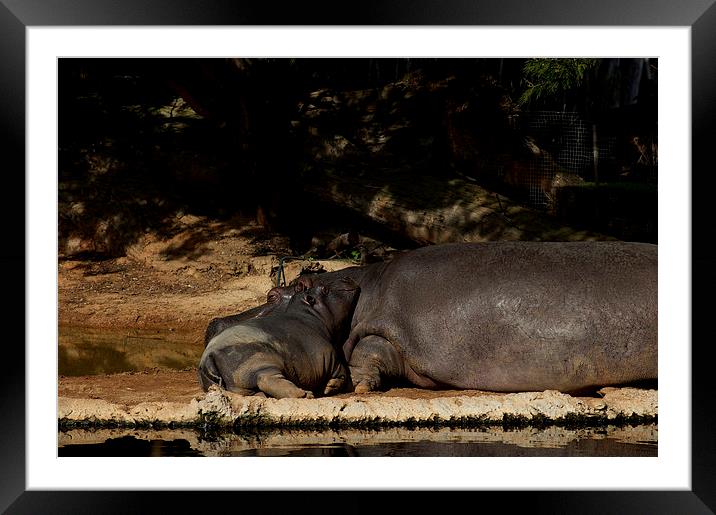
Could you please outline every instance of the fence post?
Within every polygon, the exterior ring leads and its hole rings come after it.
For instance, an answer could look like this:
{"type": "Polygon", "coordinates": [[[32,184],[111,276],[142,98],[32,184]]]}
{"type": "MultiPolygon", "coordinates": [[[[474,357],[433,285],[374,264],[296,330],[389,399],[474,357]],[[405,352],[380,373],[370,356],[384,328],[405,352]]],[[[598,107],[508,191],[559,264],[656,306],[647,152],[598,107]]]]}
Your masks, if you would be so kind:
{"type": "Polygon", "coordinates": [[[595,184],[599,185],[598,166],[599,154],[597,134],[597,127],[595,123],[592,123],[592,133],[593,155],[593,166],[594,178],[595,184]]]}

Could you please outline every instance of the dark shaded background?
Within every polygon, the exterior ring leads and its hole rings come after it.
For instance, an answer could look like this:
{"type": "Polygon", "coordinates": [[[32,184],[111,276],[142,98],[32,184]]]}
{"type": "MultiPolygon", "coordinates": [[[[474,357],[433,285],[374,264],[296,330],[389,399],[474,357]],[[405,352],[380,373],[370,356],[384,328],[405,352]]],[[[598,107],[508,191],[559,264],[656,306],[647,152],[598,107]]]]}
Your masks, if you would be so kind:
{"type": "MultiPolygon", "coordinates": [[[[449,182],[464,177],[505,198],[544,211],[563,224],[596,231],[618,239],[657,242],[657,59],[597,59],[578,86],[558,77],[551,81],[562,89],[521,104],[520,97],[540,79],[527,71],[528,59],[63,59],[59,61],[59,232],[60,254],[90,253],[99,258],[122,255],[126,247],[148,230],[170,233],[166,220],[179,211],[221,218],[250,215],[267,228],[289,234],[295,254],[304,254],[326,220],[339,221],[342,230],[373,235],[406,248],[426,241],[411,241],[410,235],[378,224],[364,213],[316,195],[316,185],[330,183],[336,176],[357,181],[357,186],[345,181],[331,184],[343,194],[370,197],[370,189],[360,187],[363,175],[376,191],[405,195],[405,176],[415,186],[430,178],[426,191],[415,191],[424,210],[464,201],[449,182]],[[579,135],[579,148],[569,139],[575,130],[565,115],[577,116],[588,132],[579,135]],[[591,161],[592,126],[600,134],[600,157],[596,166],[591,161]],[[532,122],[546,113],[551,118],[537,130],[532,122]],[[69,238],[91,243],[68,249],[69,238]],[[580,181],[552,186],[564,176],[580,181]],[[581,152],[578,163],[569,156],[581,152]]],[[[499,231],[484,238],[500,239],[499,231]]]]}

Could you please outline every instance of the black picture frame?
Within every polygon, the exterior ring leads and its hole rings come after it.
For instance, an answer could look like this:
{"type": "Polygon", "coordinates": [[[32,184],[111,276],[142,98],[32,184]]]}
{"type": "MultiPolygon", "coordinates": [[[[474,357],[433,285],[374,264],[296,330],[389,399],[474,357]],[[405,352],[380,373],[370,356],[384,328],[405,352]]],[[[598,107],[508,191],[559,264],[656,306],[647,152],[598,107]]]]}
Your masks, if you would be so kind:
{"type": "MultiPolygon", "coordinates": [[[[715,232],[711,214],[704,209],[714,181],[713,164],[708,162],[716,133],[716,0],[693,0],[678,2],[667,0],[605,0],[590,3],[561,0],[522,1],[518,0],[363,0],[359,5],[319,0],[306,3],[215,0],[0,0],[0,95],[3,202],[3,237],[0,258],[13,297],[3,307],[6,330],[14,325],[25,342],[24,326],[16,322],[25,318],[25,277],[28,272],[25,251],[25,225],[17,222],[17,213],[25,213],[25,29],[32,26],[141,25],[163,26],[178,25],[426,25],[681,26],[691,27],[692,101],[692,283],[692,489],[688,491],[599,491],[449,492],[451,506],[461,502],[473,507],[496,501],[500,507],[522,508],[531,513],[714,513],[716,509],[716,427],[711,350],[716,331],[709,322],[709,288],[716,284],[716,253],[709,244],[715,232]]],[[[2,380],[0,439],[0,509],[10,513],[144,513],[154,504],[162,512],[184,512],[209,511],[223,506],[246,507],[268,503],[269,512],[310,510],[360,513],[385,509],[385,492],[223,492],[25,491],[25,356],[23,346],[8,338],[2,380]]],[[[434,491],[397,492],[401,512],[424,512],[435,498],[434,491]]]]}

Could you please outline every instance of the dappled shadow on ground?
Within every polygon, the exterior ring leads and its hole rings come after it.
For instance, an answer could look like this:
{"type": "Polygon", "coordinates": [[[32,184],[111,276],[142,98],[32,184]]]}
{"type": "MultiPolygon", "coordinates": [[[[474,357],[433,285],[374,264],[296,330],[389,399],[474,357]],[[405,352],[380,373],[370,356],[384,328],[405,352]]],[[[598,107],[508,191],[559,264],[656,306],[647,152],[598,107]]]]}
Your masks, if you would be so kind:
{"type": "Polygon", "coordinates": [[[521,203],[526,194],[520,177],[511,177],[512,184],[506,183],[509,174],[528,173],[536,167],[535,159],[551,160],[532,143],[526,145],[524,135],[510,122],[515,110],[500,88],[488,80],[477,80],[469,85],[455,77],[434,81],[416,76],[375,90],[347,91],[316,90],[303,105],[306,144],[315,159],[304,165],[302,177],[304,191],[316,198],[343,206],[421,244],[440,243],[450,241],[491,241],[503,239],[538,240],[577,240],[622,239],[656,242],[656,188],[643,188],[645,195],[634,196],[624,187],[570,187],[570,191],[577,192],[583,209],[573,209],[575,194],[558,196],[557,181],[565,181],[554,166],[554,182],[545,182],[542,194],[551,199],[551,209],[558,217],[521,203]],[[614,202],[614,196],[620,191],[627,193],[614,202]],[[637,204],[640,209],[623,209],[637,204]]]}
{"type": "MultiPolygon", "coordinates": [[[[299,256],[313,248],[319,232],[354,233],[375,237],[401,248],[450,241],[602,239],[609,236],[638,241],[656,233],[655,203],[647,206],[655,215],[646,233],[628,230],[632,212],[619,213],[615,223],[599,223],[587,212],[575,229],[568,218],[556,219],[514,201],[520,190],[508,189],[500,180],[511,165],[532,159],[512,121],[516,110],[505,91],[489,78],[467,74],[428,76],[416,71],[399,80],[364,89],[315,89],[281,112],[290,130],[274,139],[267,127],[275,118],[258,125],[262,137],[248,143],[239,140],[242,126],[205,116],[194,98],[187,101],[164,83],[112,78],[114,86],[83,84],[81,94],[60,95],[59,255],[102,258],[123,255],[127,248],[152,232],[171,242],[162,254],[168,259],[202,257],[211,241],[222,237],[228,225],[254,239],[257,254],[271,250],[264,242],[266,229],[288,235],[292,253],[299,256]],[[186,226],[176,222],[186,215],[208,216],[225,225],[198,224],[189,237],[177,238],[186,226]],[[257,148],[247,153],[243,147],[250,143],[257,148]]],[[[599,220],[610,218],[602,207],[599,220]]],[[[209,93],[212,89],[211,81],[201,87],[209,93]]]]}
{"type": "MultiPolygon", "coordinates": [[[[161,233],[167,244],[157,253],[160,258],[166,260],[197,260],[211,251],[216,243],[229,238],[240,238],[242,242],[242,251],[252,256],[261,256],[281,251],[281,245],[277,246],[274,233],[268,230],[265,226],[259,225],[251,218],[243,216],[235,216],[224,220],[208,217],[199,217],[191,215],[185,215],[178,218],[176,223],[161,233]]],[[[284,249],[284,253],[289,251],[284,249]]]]}
{"type": "MultiPolygon", "coordinates": [[[[166,259],[173,259],[183,257],[187,259],[195,259],[203,255],[209,242],[221,239],[228,233],[235,232],[242,235],[246,235],[246,232],[240,224],[237,229],[233,229],[231,223],[225,224],[213,223],[215,224],[195,224],[189,233],[183,238],[176,241],[172,241],[172,237],[178,233],[179,229],[177,226],[163,233],[171,242],[160,252],[160,256],[166,259]]],[[[254,228],[258,230],[252,231],[257,240],[266,234],[261,228],[254,228]]],[[[244,223],[248,223],[247,219],[244,223]]]]}
{"type": "Polygon", "coordinates": [[[505,196],[459,178],[445,180],[427,176],[418,181],[410,173],[396,171],[382,174],[363,172],[353,175],[327,171],[328,180],[307,183],[305,189],[325,200],[331,199],[339,203],[423,244],[469,241],[525,240],[536,241],[572,241],[613,239],[609,236],[581,228],[576,228],[531,208],[518,204],[505,196]]]}
{"type": "MultiPolygon", "coordinates": [[[[59,256],[93,256],[100,258],[123,255],[128,247],[150,232],[172,238],[178,229],[176,220],[187,214],[206,215],[222,220],[238,214],[255,215],[256,186],[244,162],[237,158],[234,132],[223,124],[198,114],[169,84],[168,75],[156,71],[164,61],[140,60],[62,60],[60,65],[58,220],[59,256]]],[[[200,241],[213,235],[205,232],[176,252],[201,252],[200,241]]]]}
{"type": "Polygon", "coordinates": [[[121,162],[114,157],[113,146],[94,149],[94,159],[89,160],[82,157],[85,150],[79,151],[74,162],[68,162],[61,171],[58,195],[58,252],[61,258],[102,259],[124,255],[129,247],[151,234],[172,242],[164,252],[166,259],[182,257],[193,259],[205,254],[209,242],[222,238],[227,232],[234,231],[253,240],[258,252],[267,250],[269,245],[263,244],[269,236],[268,227],[255,223],[256,203],[246,199],[253,195],[251,183],[237,184],[237,173],[217,172],[208,167],[200,173],[188,177],[184,175],[187,167],[197,167],[197,161],[212,152],[212,148],[194,147],[194,155],[169,167],[163,156],[184,140],[180,136],[172,147],[153,157],[151,161],[137,156],[121,162]],[[197,224],[185,223],[192,218],[209,218],[215,222],[197,224]],[[194,233],[188,238],[178,236],[189,228],[194,233]]]}

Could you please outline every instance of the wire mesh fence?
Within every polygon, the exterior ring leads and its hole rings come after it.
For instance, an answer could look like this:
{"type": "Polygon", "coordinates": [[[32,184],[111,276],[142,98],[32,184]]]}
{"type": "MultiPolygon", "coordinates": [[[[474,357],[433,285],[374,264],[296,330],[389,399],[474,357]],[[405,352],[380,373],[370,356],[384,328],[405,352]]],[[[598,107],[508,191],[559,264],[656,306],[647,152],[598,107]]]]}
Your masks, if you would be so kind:
{"type": "Polygon", "coordinates": [[[545,150],[551,153],[557,163],[567,171],[583,176],[591,176],[594,169],[595,150],[599,162],[613,159],[616,137],[600,134],[599,127],[575,112],[540,111],[528,114],[525,120],[525,128],[543,144],[545,150]]]}
{"type": "Polygon", "coordinates": [[[511,126],[520,136],[518,146],[496,164],[497,186],[514,199],[557,216],[569,223],[591,228],[627,240],[657,242],[657,181],[658,151],[656,127],[636,124],[626,120],[596,123],[579,112],[534,111],[520,114],[511,126]]]}
{"type": "Polygon", "coordinates": [[[560,186],[588,181],[599,181],[599,167],[613,166],[615,158],[616,136],[603,134],[598,125],[585,118],[580,112],[536,111],[522,114],[519,121],[523,133],[528,136],[525,142],[525,147],[532,155],[525,165],[521,167],[519,179],[508,172],[504,178],[505,182],[513,186],[518,186],[526,190],[526,199],[533,207],[544,208],[553,207],[555,190],[560,186]]]}

